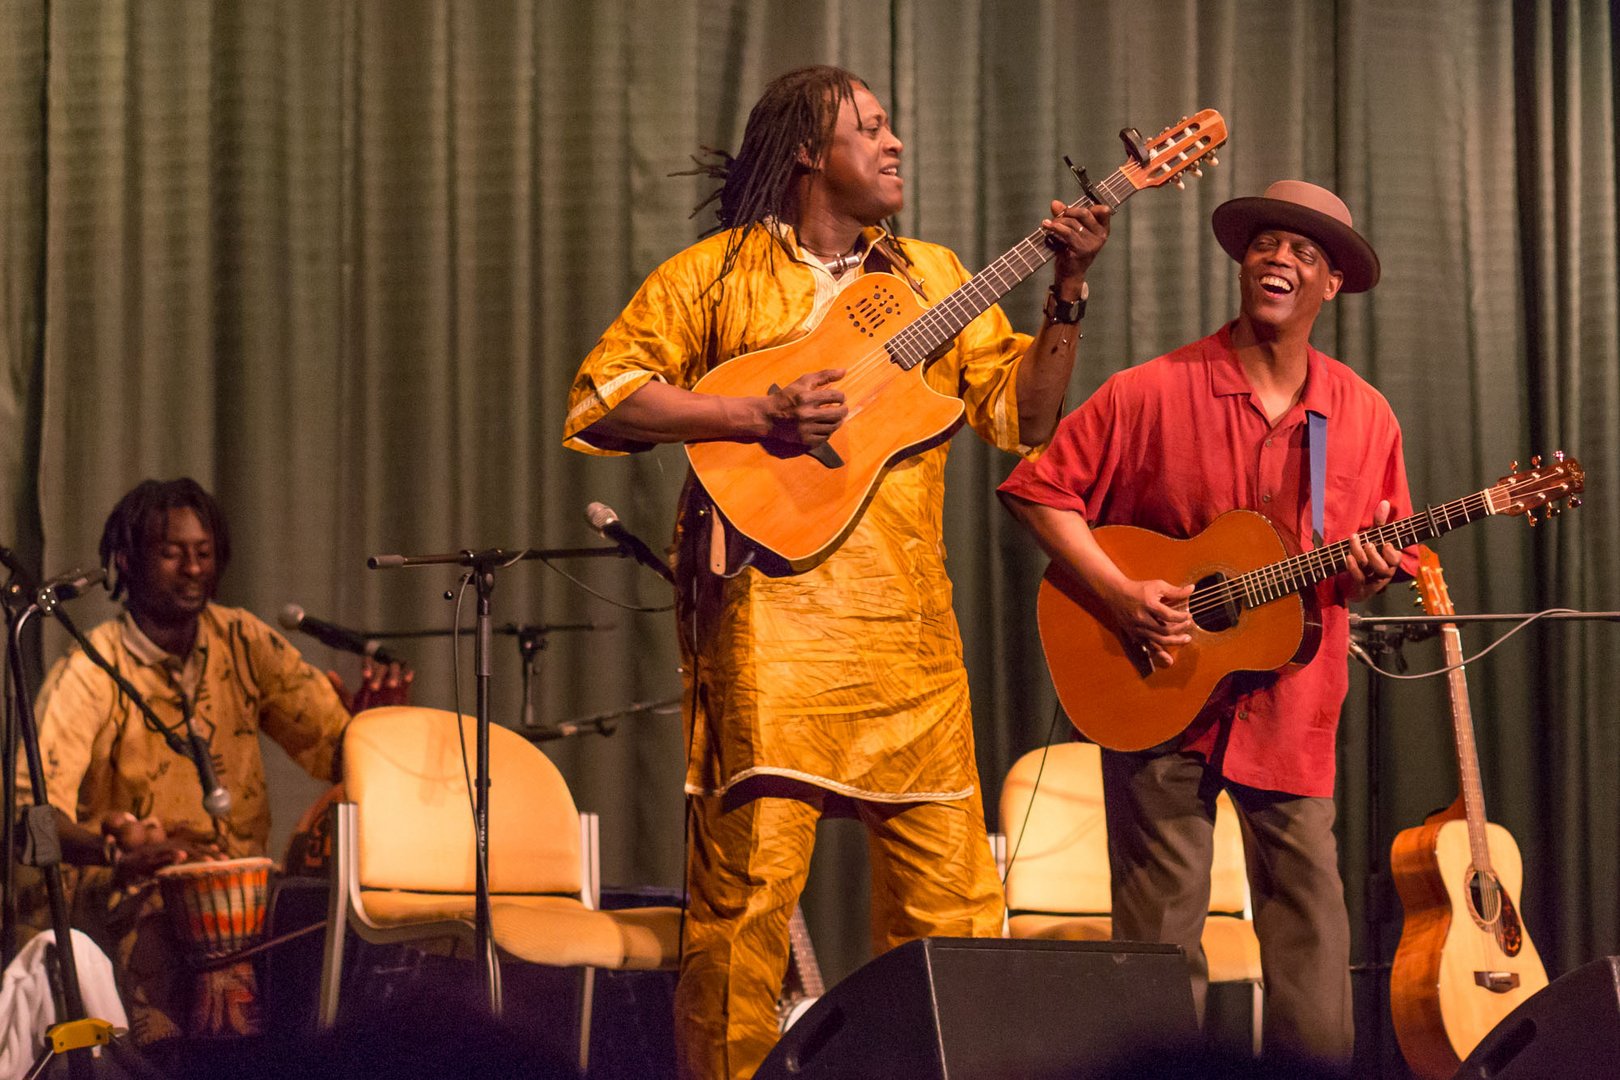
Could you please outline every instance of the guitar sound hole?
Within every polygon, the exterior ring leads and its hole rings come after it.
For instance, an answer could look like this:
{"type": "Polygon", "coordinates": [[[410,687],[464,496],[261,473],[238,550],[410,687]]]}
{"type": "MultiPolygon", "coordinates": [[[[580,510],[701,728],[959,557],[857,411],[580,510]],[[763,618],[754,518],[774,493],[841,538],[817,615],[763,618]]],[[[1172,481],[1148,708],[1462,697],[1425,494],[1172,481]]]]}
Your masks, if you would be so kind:
{"type": "Polygon", "coordinates": [[[1506,898],[1494,876],[1481,874],[1476,870],[1471,870],[1467,883],[1468,897],[1472,913],[1481,926],[1489,928],[1496,924],[1503,913],[1506,898]]]}
{"type": "Polygon", "coordinates": [[[1216,573],[1207,576],[1196,582],[1194,591],[1189,601],[1194,623],[1203,631],[1214,633],[1228,630],[1237,625],[1241,609],[1235,595],[1218,602],[1212,591],[1227,580],[1224,574],[1216,573]]]}
{"type": "Polygon", "coordinates": [[[853,329],[869,337],[875,337],[888,318],[896,313],[897,305],[893,294],[885,288],[876,287],[870,295],[864,296],[845,306],[845,311],[853,329]]]}
{"type": "Polygon", "coordinates": [[[1522,949],[1523,941],[1522,927],[1516,909],[1507,893],[1498,888],[1497,893],[1501,907],[1501,916],[1497,925],[1496,934],[1499,946],[1505,955],[1509,957],[1517,956],[1522,949]]]}

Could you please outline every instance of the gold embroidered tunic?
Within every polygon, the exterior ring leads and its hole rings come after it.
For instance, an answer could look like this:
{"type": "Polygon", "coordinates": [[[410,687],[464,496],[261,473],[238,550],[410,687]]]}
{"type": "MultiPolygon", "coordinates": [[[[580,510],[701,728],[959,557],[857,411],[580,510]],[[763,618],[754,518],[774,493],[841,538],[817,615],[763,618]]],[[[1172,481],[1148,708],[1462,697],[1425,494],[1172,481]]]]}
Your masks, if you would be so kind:
{"type": "MultiPolygon", "coordinates": [[[[716,794],[754,775],[787,777],[861,799],[896,802],[960,799],[974,793],[976,776],[968,686],[944,563],[943,495],[948,442],[905,460],[887,473],[856,527],[833,555],[806,573],[772,578],[751,567],[730,580],[710,573],[698,554],[701,493],[688,483],[676,536],[677,601],[688,695],[688,792],[716,794]],[[688,640],[696,614],[697,642],[688,640]]],[[[585,430],[652,378],[689,389],[715,365],[740,354],[792,341],[809,332],[853,273],[838,281],[805,252],[796,261],[765,228],[756,227],[744,241],[732,272],[715,285],[729,234],[721,233],[684,250],[657,268],[584,360],[572,385],[564,444],[587,453],[623,453],[646,448],[585,430]]],[[[992,307],[970,323],[924,375],[931,387],[964,401],[966,423],[996,447],[1020,453],[1014,380],[1029,337],[1015,333],[999,307],[992,307]]],[[[900,242],[931,302],[939,300],[971,276],[947,248],[908,239],[900,242]]],[[[868,230],[869,268],[884,269],[871,246],[882,230],[868,230]]]]}

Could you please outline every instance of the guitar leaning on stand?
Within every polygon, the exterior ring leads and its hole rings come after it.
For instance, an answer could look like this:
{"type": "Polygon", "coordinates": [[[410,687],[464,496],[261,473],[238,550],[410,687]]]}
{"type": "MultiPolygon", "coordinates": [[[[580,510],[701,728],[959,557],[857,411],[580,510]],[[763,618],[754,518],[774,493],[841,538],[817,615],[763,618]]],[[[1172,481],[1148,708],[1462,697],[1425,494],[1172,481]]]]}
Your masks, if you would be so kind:
{"type": "MultiPolygon", "coordinates": [[[[693,388],[700,393],[757,397],[820,368],[843,368],[846,373],[836,384],[848,402],[848,417],[825,443],[812,449],[767,439],[694,441],[686,449],[694,472],[717,509],[737,533],[802,572],[828,557],[855,526],[886,471],[897,462],[948,440],[963,420],[963,401],[933,389],[923,378],[928,364],[975,318],[1054,256],[1045,232],[1038,229],[933,306],[924,308],[907,283],[891,273],[866,273],[842,291],[823,319],[800,340],[735,357],[713,368],[693,388]]],[[[1144,144],[1133,128],[1122,132],[1131,159],[1093,186],[1076,170],[1086,194],[1072,205],[1086,207],[1104,203],[1114,210],[1139,189],[1184,184],[1182,173],[1198,175],[1228,134],[1220,113],[1207,109],[1172,126],[1144,144]]]]}
{"type": "Polygon", "coordinates": [[[789,962],[777,1007],[779,1031],[785,1033],[825,992],[824,983],[812,945],[808,928],[802,907],[795,906],[788,928],[790,947],[789,962]]]}
{"type": "MultiPolygon", "coordinates": [[[[1158,669],[1141,648],[1119,634],[1104,608],[1056,562],[1048,570],[1038,592],[1037,614],[1040,636],[1057,697],[1074,726],[1089,739],[1111,750],[1135,751],[1157,746],[1188,727],[1226,677],[1242,671],[1264,672],[1310,661],[1321,641],[1314,586],[1344,571],[1349,561],[1349,540],[1341,540],[1288,558],[1288,543],[1264,516],[1242,509],[1225,512],[1195,537],[1181,541],[1135,526],[1105,526],[1093,530],[1097,542],[1124,574],[1138,580],[1162,579],[1174,585],[1194,585],[1186,604],[1193,617],[1189,643],[1180,647],[1172,666],[1158,669]]],[[[1388,542],[1403,548],[1492,515],[1524,516],[1535,525],[1534,510],[1544,508],[1544,518],[1560,511],[1559,499],[1575,507],[1584,488],[1584,472],[1577,461],[1557,452],[1550,466],[1532,457],[1532,468],[1503,478],[1487,489],[1361,532],[1363,541],[1375,547],[1388,542]]]]}
{"type": "MultiPolygon", "coordinates": [[[[1514,898],[1519,894],[1523,873],[1519,849],[1506,829],[1487,821],[1458,626],[1448,622],[1441,627],[1461,788],[1456,802],[1396,836],[1390,855],[1393,879],[1405,910],[1405,921],[1391,970],[1391,1011],[1398,1042],[1409,1067],[1424,1080],[1444,1080],[1455,1075],[1463,1060],[1502,1019],[1549,982],[1540,958],[1522,924],[1514,898]]],[[[1455,614],[1436,554],[1423,547],[1416,587],[1429,616],[1455,614]]]]}

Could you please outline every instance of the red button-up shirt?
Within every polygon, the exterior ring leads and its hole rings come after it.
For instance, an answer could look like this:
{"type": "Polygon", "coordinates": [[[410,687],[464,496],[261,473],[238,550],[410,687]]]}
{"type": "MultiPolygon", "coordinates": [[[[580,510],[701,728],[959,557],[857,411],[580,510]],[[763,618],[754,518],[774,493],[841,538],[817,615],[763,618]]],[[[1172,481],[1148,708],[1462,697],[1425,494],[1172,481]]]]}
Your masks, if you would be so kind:
{"type": "MultiPolygon", "coordinates": [[[[1037,460],[1020,463],[1001,489],[1026,500],[1081,513],[1091,525],[1130,524],[1182,539],[1197,535],[1222,513],[1239,507],[1263,514],[1298,551],[1311,547],[1310,462],[1306,442],[1307,410],[1327,418],[1325,539],[1332,543],[1370,525],[1380,500],[1392,503],[1392,520],[1412,514],[1398,424],[1384,397],[1346,366],[1312,348],[1302,398],[1272,425],[1232,350],[1230,328],[1115,376],[1064,420],[1049,450],[1037,460]]],[[[1220,729],[1229,723],[1230,733],[1221,763],[1222,775],[1241,784],[1298,795],[1331,796],[1334,787],[1336,727],[1347,688],[1348,622],[1341,577],[1317,586],[1323,624],[1322,644],[1311,662],[1273,676],[1241,676],[1215,697],[1179,740],[1179,745],[1212,759],[1220,729]]]]}

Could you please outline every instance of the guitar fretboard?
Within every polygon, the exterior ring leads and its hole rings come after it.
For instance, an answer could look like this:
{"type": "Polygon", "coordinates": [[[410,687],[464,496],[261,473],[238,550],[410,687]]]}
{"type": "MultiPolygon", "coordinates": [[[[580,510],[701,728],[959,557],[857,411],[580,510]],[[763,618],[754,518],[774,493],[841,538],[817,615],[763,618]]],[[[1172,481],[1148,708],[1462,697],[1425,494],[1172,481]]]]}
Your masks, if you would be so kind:
{"type": "MultiPolygon", "coordinates": [[[[1213,607],[1236,603],[1250,609],[1304,590],[1345,570],[1350,562],[1350,539],[1345,539],[1194,591],[1188,607],[1195,614],[1213,607]]],[[[1433,538],[1504,509],[1512,500],[1511,482],[1432,507],[1410,517],[1366,530],[1359,534],[1363,542],[1378,548],[1389,542],[1400,549],[1433,538]]]]}
{"type": "MultiPolygon", "coordinates": [[[[1047,232],[1038,228],[888,341],[886,347],[893,362],[907,371],[925,361],[942,345],[953,338],[974,319],[1051,259],[1056,254],[1046,241],[1047,232]]],[[[1116,170],[1094,186],[1098,199],[1084,195],[1070,207],[1089,207],[1104,204],[1115,210],[1137,190],[1120,168],[1116,170]]]]}

